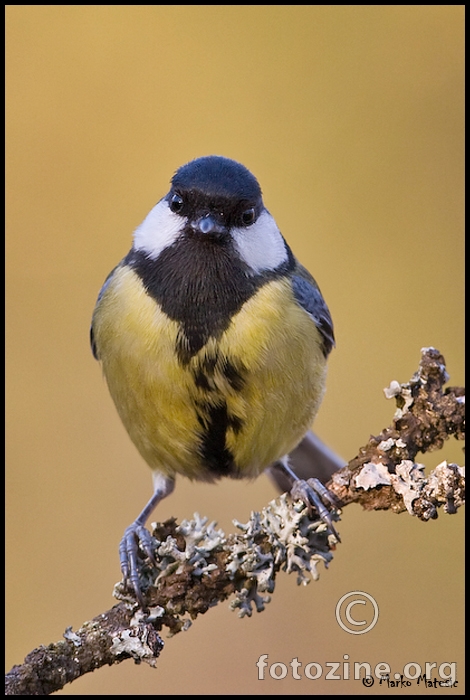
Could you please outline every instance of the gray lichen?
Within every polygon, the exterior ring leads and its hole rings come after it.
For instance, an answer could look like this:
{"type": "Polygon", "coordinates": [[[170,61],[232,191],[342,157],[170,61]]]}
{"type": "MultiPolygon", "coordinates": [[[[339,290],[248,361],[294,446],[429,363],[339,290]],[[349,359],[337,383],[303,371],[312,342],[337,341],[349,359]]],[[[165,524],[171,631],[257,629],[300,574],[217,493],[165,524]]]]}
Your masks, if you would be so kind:
{"type": "MultiPolygon", "coordinates": [[[[356,488],[366,491],[381,485],[389,486],[402,497],[406,510],[412,515],[417,515],[425,520],[435,517],[436,511],[435,505],[443,505],[446,513],[454,513],[464,502],[464,489],[463,482],[465,475],[465,468],[442,461],[426,478],[424,465],[407,459],[400,462],[395,469],[395,473],[389,473],[386,467],[379,462],[367,462],[354,478],[356,488]]],[[[383,447],[384,443],[380,443],[381,449],[388,449],[392,446],[383,447]]],[[[394,444],[399,442],[392,440],[394,444]]]]}
{"type": "MultiPolygon", "coordinates": [[[[326,524],[320,520],[311,520],[303,502],[289,503],[287,496],[283,495],[272,501],[259,513],[253,512],[249,521],[245,524],[233,521],[242,533],[231,537],[229,542],[230,554],[226,569],[235,579],[243,581],[230,606],[233,610],[238,609],[240,617],[251,616],[254,604],[256,611],[261,611],[270,600],[270,595],[274,590],[276,573],[280,570],[297,574],[297,584],[307,585],[311,579],[318,580],[319,576],[318,565],[321,561],[327,568],[333,557],[332,550],[338,541],[328,530],[326,524]]],[[[335,511],[332,515],[333,520],[339,520],[339,513],[335,511]]]]}
{"type": "MultiPolygon", "coordinates": [[[[312,579],[317,580],[319,576],[318,565],[321,561],[328,567],[336,540],[322,520],[311,520],[304,504],[299,502],[292,505],[284,494],[260,512],[253,512],[248,522],[244,524],[234,521],[240,532],[227,537],[221,529],[216,529],[216,522],[210,522],[196,513],[193,519],[184,521],[163,541],[155,540],[155,553],[157,567],[146,567],[144,579],[149,589],[159,590],[163,585],[174,586],[179,577],[185,577],[186,587],[191,579],[206,585],[217,576],[223,576],[228,581],[235,596],[230,605],[231,609],[238,610],[239,616],[251,616],[253,609],[260,612],[269,601],[275,585],[275,576],[279,570],[297,573],[297,583],[305,585],[312,579]],[[224,568],[220,572],[221,560],[224,568]]],[[[177,607],[171,604],[165,610],[177,619],[173,632],[186,628],[196,614],[189,604],[182,605],[179,599],[177,607]]],[[[137,653],[135,646],[138,642],[127,638],[115,641],[117,650],[125,647],[128,653],[137,653]]],[[[120,582],[115,588],[115,596],[130,603],[133,600],[120,582]]],[[[339,513],[334,510],[332,520],[339,520],[339,513]]],[[[195,583],[189,583],[189,588],[194,590],[195,583]]]]}

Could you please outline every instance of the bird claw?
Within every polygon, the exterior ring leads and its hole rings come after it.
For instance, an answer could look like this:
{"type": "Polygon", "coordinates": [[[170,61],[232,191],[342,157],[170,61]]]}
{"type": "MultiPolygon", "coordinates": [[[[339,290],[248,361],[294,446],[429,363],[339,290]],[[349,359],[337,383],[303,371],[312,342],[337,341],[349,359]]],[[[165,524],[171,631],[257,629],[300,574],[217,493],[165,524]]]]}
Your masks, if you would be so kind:
{"type": "Polygon", "coordinates": [[[149,531],[139,522],[135,521],[126,529],[120,543],[119,551],[121,570],[125,585],[133,590],[137,600],[141,608],[145,608],[140,582],[138,561],[139,555],[139,547],[149,559],[152,564],[156,566],[156,562],[154,552],[154,541],[149,531]]]}
{"type": "Polygon", "coordinates": [[[331,507],[336,508],[337,506],[333,495],[317,478],[311,478],[305,481],[300,479],[294,481],[290,493],[293,500],[301,500],[306,506],[310,515],[312,514],[313,508],[317,511],[318,515],[338,541],[341,542],[340,536],[333,524],[330,512],[331,507]]]}

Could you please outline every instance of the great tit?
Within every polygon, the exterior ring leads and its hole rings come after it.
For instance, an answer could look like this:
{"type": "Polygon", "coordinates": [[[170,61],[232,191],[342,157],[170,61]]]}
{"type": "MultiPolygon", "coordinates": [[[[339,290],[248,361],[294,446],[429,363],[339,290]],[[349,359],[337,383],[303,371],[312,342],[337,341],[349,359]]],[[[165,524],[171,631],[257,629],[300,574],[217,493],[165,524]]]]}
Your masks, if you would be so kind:
{"type": "Polygon", "coordinates": [[[315,280],[295,257],[264,204],[258,180],[240,163],[218,155],[196,158],[177,170],[168,193],[156,204],[134,234],[131,250],[109,275],[100,291],[93,315],[91,333],[92,352],[99,361],[119,415],[137,449],[153,471],[154,494],[137,519],[126,529],[119,550],[124,581],[131,584],[139,601],[143,605],[138,573],[138,545],[153,562],[152,539],[144,524],[158,502],[173,491],[176,475],[211,482],[223,477],[253,478],[269,468],[320,513],[336,536],[325,504],[326,491],[299,480],[286,459],[307,434],[324,395],[327,358],[335,343],[331,315],[315,280]]]}

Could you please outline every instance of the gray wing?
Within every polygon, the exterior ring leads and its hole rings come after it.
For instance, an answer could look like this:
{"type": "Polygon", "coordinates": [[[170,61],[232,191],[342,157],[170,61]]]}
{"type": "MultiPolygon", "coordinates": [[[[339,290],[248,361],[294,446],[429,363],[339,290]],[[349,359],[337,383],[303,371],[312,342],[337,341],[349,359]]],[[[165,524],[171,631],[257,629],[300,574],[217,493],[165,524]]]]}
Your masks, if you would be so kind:
{"type": "MultiPolygon", "coordinates": [[[[99,303],[114,273],[117,268],[122,263],[120,263],[110,272],[102,286],[98,296],[95,308],[99,303]]],[[[90,343],[92,352],[95,359],[100,360],[98,351],[94,337],[93,324],[93,318],[90,328],[90,343]]]]}
{"type": "Polygon", "coordinates": [[[292,286],[295,297],[300,306],[306,310],[312,318],[321,334],[323,342],[323,351],[326,358],[335,344],[333,325],[332,319],[329,310],[318,286],[313,278],[307,270],[298,263],[292,274],[292,286]]]}

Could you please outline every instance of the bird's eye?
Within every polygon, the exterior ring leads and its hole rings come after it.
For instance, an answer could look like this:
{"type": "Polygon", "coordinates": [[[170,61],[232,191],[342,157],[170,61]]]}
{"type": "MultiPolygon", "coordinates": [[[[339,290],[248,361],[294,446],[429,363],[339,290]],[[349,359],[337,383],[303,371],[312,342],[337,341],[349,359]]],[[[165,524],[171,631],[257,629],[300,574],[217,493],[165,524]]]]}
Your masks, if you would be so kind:
{"type": "Polygon", "coordinates": [[[182,210],[184,203],[182,197],[178,194],[174,193],[171,198],[169,205],[172,212],[176,213],[180,213],[182,210]]]}
{"type": "Polygon", "coordinates": [[[244,226],[248,226],[252,224],[255,220],[255,210],[254,208],[250,208],[243,212],[241,216],[241,219],[244,226]]]}

